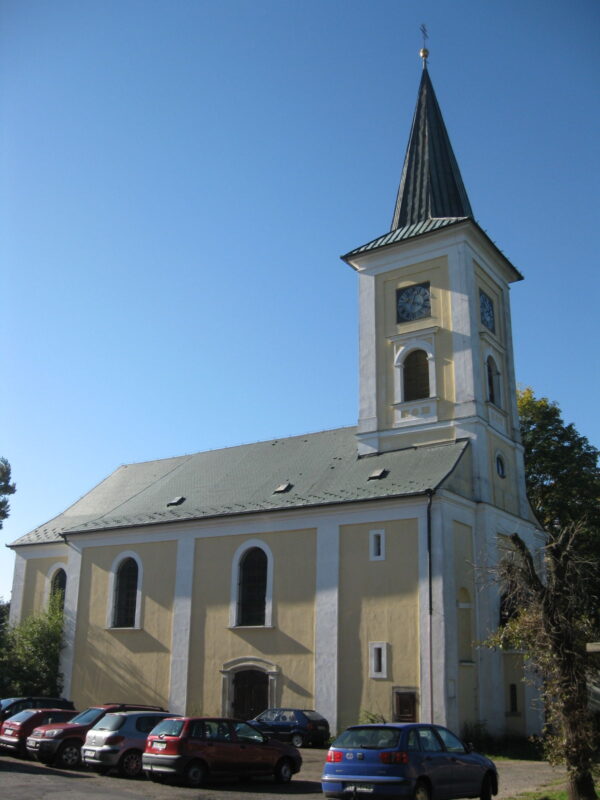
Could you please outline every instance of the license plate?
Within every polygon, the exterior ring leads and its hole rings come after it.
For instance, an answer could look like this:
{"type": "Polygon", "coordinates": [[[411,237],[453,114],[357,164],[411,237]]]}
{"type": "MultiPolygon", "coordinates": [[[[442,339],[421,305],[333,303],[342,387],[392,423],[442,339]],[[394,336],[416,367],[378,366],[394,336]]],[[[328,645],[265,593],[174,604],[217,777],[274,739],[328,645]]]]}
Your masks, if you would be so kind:
{"type": "Polygon", "coordinates": [[[152,745],[153,748],[159,750],[163,750],[167,747],[165,742],[154,742],[152,745]]]}
{"type": "Polygon", "coordinates": [[[5,729],[5,734],[9,736],[11,736],[14,734],[14,730],[10,728],[6,728],[8,729],[5,729]]]}
{"type": "Polygon", "coordinates": [[[27,746],[33,749],[37,749],[39,746],[39,741],[36,739],[27,739],[27,746]]]}
{"type": "Polygon", "coordinates": [[[344,790],[348,792],[352,791],[358,793],[374,793],[374,784],[346,784],[344,790]]]}
{"type": "Polygon", "coordinates": [[[95,753],[95,751],[90,749],[84,749],[83,752],[84,755],[87,756],[93,757],[95,753]]]}

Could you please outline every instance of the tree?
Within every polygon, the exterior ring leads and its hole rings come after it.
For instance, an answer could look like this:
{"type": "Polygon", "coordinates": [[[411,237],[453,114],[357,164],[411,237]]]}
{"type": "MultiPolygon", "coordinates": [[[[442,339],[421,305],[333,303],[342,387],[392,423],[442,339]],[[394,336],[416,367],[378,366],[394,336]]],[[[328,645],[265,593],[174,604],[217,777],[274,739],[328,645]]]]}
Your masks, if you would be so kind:
{"type": "Polygon", "coordinates": [[[59,663],[63,637],[63,624],[62,597],[59,591],[51,596],[47,610],[29,617],[19,624],[11,628],[5,628],[0,656],[0,696],[36,695],[58,697],[62,689],[62,677],[59,670],[59,663]]]}
{"type": "Polygon", "coordinates": [[[512,612],[508,620],[491,639],[491,644],[523,651],[540,679],[546,712],[545,749],[550,761],[564,761],[569,775],[569,796],[574,800],[593,800],[597,799],[592,774],[595,749],[592,715],[589,710],[587,684],[589,673],[586,644],[598,634],[598,611],[600,595],[600,512],[597,505],[600,494],[600,472],[597,465],[599,452],[570,425],[565,425],[558,406],[544,398],[536,399],[531,389],[524,389],[518,396],[528,492],[532,506],[546,533],[543,570],[538,571],[532,554],[517,533],[510,537],[510,546],[500,561],[497,577],[502,588],[505,607],[512,612]]]}
{"type": "Polygon", "coordinates": [[[8,495],[12,494],[16,491],[16,487],[14,483],[11,483],[11,468],[9,462],[4,458],[0,458],[0,530],[2,527],[2,521],[8,517],[9,511],[9,504],[7,498],[8,495]]]}

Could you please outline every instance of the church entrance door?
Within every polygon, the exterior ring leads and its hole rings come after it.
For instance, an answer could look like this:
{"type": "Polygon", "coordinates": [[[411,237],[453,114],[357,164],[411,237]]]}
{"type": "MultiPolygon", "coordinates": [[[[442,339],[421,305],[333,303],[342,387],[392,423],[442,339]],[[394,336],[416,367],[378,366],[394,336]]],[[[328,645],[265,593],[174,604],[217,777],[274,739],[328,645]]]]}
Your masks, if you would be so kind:
{"type": "Polygon", "coordinates": [[[252,719],[268,707],[268,674],[259,670],[242,670],[235,674],[233,682],[234,693],[233,702],[233,713],[236,718],[244,720],[252,719]]]}

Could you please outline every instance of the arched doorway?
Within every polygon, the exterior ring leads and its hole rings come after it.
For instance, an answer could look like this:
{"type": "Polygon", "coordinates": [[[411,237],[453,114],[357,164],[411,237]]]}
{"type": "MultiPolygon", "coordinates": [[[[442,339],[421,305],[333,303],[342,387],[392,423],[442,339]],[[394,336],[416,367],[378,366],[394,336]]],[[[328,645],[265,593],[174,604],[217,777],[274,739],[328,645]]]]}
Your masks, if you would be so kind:
{"type": "Polygon", "coordinates": [[[233,711],[234,717],[245,720],[252,719],[268,707],[268,689],[269,677],[267,673],[260,670],[249,669],[236,672],[233,681],[233,711]]]}

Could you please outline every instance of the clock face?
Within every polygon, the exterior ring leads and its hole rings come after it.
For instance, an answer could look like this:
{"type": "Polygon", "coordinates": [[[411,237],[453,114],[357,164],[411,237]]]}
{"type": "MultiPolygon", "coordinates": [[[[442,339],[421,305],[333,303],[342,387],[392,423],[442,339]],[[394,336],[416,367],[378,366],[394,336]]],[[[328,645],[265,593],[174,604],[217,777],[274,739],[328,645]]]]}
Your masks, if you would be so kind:
{"type": "Polygon", "coordinates": [[[431,314],[430,291],[429,283],[422,283],[402,289],[398,289],[396,294],[397,314],[397,322],[401,322],[410,321],[430,316],[431,314]]]}
{"type": "Polygon", "coordinates": [[[488,328],[491,332],[495,332],[495,318],[493,301],[486,293],[480,290],[480,316],[482,324],[488,328]]]}

